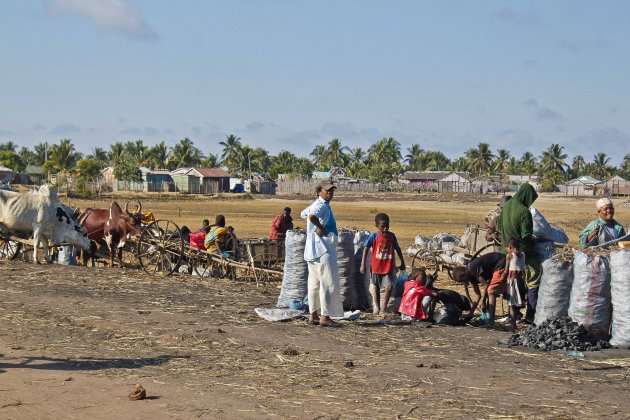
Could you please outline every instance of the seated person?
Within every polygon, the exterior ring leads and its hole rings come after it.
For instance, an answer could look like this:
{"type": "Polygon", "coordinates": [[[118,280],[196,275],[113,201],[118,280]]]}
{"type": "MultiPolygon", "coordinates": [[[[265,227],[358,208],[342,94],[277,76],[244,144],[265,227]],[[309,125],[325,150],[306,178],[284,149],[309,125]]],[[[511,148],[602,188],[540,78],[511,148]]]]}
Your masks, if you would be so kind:
{"type": "Polygon", "coordinates": [[[625,231],[622,225],[617,222],[614,218],[614,207],[612,201],[608,198],[601,198],[596,202],[597,210],[597,219],[589,223],[585,229],[579,234],[579,243],[581,247],[590,247],[599,245],[606,242],[621,238],[626,235],[625,231]]]}
{"type": "Polygon", "coordinates": [[[285,240],[287,230],[293,229],[293,220],[291,214],[291,208],[285,207],[282,213],[277,215],[273,220],[271,226],[269,235],[270,239],[275,240],[285,240]]]}
{"type": "Polygon", "coordinates": [[[427,275],[425,269],[416,269],[409,275],[409,280],[404,283],[404,290],[402,300],[398,310],[400,312],[403,319],[411,318],[415,320],[428,320],[432,319],[434,303],[431,299],[425,299],[425,297],[433,298],[436,294],[436,290],[427,287],[427,275]]]}
{"type": "Polygon", "coordinates": [[[207,234],[210,231],[211,227],[210,223],[208,219],[204,219],[202,222],[202,227],[199,229],[202,230],[207,234]]]}
{"type": "Polygon", "coordinates": [[[235,258],[237,258],[237,254],[239,242],[238,238],[235,233],[235,230],[233,226],[228,226],[227,228],[228,234],[226,244],[226,250],[232,254],[235,258]]]}
{"type": "Polygon", "coordinates": [[[227,247],[227,243],[229,234],[227,229],[225,226],[225,217],[222,215],[217,215],[216,218],[215,225],[211,227],[204,241],[204,246],[209,253],[220,255],[223,257],[229,257],[230,253],[227,247]]]}
{"type": "Polygon", "coordinates": [[[446,289],[439,289],[436,294],[435,301],[444,305],[436,311],[434,317],[437,324],[452,325],[463,325],[464,323],[462,316],[464,311],[470,311],[471,307],[471,303],[468,298],[452,290],[446,289]]]}

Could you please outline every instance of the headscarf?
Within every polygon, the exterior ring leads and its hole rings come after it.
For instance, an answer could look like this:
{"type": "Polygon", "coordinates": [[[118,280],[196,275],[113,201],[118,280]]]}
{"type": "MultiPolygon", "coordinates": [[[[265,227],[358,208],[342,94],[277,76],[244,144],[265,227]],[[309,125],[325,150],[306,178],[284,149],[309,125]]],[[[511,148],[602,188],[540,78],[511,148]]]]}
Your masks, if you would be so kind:
{"type": "Polygon", "coordinates": [[[613,204],[611,199],[605,197],[603,198],[599,198],[601,199],[597,200],[596,205],[598,210],[607,205],[611,205],[613,204]]]}
{"type": "Polygon", "coordinates": [[[529,243],[533,234],[533,220],[529,208],[534,202],[538,196],[533,186],[528,183],[523,183],[520,187],[516,194],[510,200],[505,203],[500,218],[500,222],[502,237],[502,252],[505,252],[505,243],[509,238],[514,237],[520,239],[523,243],[523,247],[522,251],[526,252],[531,251],[531,244],[529,243]]]}

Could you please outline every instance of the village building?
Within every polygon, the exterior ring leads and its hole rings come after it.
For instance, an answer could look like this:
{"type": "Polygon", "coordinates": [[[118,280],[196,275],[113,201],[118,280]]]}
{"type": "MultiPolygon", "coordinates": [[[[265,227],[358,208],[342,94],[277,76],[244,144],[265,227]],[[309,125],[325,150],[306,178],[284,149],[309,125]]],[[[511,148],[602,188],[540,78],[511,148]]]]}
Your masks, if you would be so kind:
{"type": "Polygon", "coordinates": [[[224,192],[229,192],[230,188],[230,174],[221,168],[190,168],[186,171],[182,171],[178,170],[170,172],[172,178],[175,186],[176,191],[183,193],[194,194],[210,194],[224,192]]]}
{"type": "Polygon", "coordinates": [[[607,180],[596,184],[595,189],[596,187],[595,196],[626,196],[630,195],[630,181],[625,180],[624,178],[618,175],[615,175],[607,180]]]}
{"type": "Polygon", "coordinates": [[[15,176],[16,178],[16,174],[14,171],[9,168],[4,166],[0,166],[0,182],[7,184],[14,182],[15,176]]]}
{"type": "Polygon", "coordinates": [[[470,192],[472,184],[469,178],[469,174],[465,172],[443,171],[429,171],[411,172],[405,172],[403,179],[410,184],[411,188],[424,191],[449,192],[470,192]]]}
{"type": "Polygon", "coordinates": [[[602,182],[587,175],[585,175],[578,178],[569,181],[564,184],[558,186],[560,192],[570,196],[595,196],[596,189],[596,185],[602,182]]]}

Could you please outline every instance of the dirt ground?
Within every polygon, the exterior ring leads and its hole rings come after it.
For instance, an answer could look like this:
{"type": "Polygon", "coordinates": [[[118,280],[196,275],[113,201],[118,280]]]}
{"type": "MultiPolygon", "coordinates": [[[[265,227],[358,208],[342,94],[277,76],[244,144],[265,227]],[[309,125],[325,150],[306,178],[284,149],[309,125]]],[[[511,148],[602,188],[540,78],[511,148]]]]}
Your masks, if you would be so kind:
{"type": "MultiPolygon", "coordinates": [[[[627,418],[630,411],[630,352],[622,350],[586,353],[584,358],[499,346],[496,340],[508,337],[508,333],[471,327],[421,327],[378,322],[370,316],[335,329],[311,326],[302,320],[285,323],[269,323],[257,317],[253,308],[275,306],[280,284],[272,283],[258,287],[253,283],[203,279],[181,275],[157,279],[137,270],[36,265],[0,259],[0,418],[373,418],[457,418],[528,417],[559,418],[596,417],[627,418]],[[147,389],[148,399],[131,402],[126,396],[140,383],[147,389]]],[[[416,234],[433,234],[444,230],[460,234],[466,222],[481,222],[492,202],[373,200],[340,199],[332,204],[340,226],[369,226],[376,210],[388,212],[401,243],[411,243],[416,234]]],[[[157,216],[195,227],[204,218],[223,212],[243,237],[265,236],[271,217],[288,204],[296,213],[308,204],[307,200],[235,200],[144,202],[145,209],[154,211],[157,216]]],[[[574,243],[578,231],[594,214],[593,200],[542,197],[538,206],[550,222],[565,228],[574,243]]],[[[618,206],[617,219],[627,224],[630,209],[618,206]]],[[[440,285],[451,287],[445,278],[440,285]]]]}

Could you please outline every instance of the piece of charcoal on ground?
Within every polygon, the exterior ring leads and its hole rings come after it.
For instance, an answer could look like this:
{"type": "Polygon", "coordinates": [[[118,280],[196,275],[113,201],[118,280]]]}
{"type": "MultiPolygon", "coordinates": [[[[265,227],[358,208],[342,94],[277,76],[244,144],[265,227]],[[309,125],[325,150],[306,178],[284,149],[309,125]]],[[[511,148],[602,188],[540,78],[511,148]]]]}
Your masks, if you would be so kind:
{"type": "Polygon", "coordinates": [[[568,318],[564,317],[547,320],[538,326],[532,325],[526,329],[511,336],[505,344],[509,346],[522,346],[536,349],[544,351],[558,350],[571,351],[592,351],[610,348],[610,344],[589,333],[584,326],[580,325],[568,318]]]}

